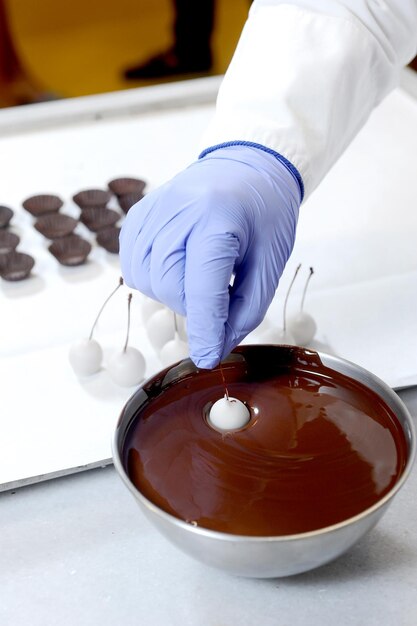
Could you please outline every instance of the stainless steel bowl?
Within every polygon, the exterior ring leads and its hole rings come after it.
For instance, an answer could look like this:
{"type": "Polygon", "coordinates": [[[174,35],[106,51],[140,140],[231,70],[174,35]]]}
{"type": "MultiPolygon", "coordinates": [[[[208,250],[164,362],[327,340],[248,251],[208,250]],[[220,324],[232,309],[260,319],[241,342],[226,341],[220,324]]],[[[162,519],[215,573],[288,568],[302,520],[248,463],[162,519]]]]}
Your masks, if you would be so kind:
{"type": "MultiPolygon", "coordinates": [[[[282,577],[296,574],[316,568],[338,557],[352,546],[377,523],[409,476],[416,452],[416,436],[412,420],[404,404],[392,389],[370,372],[346,360],[323,353],[318,353],[323,364],[362,383],[378,394],[393,411],[401,424],[407,444],[407,461],[403,474],[390,491],[374,505],[361,513],[340,523],[317,530],[294,535],[263,537],[243,536],[213,531],[190,525],[163,511],[142,495],[131,481],[122,464],[123,449],[126,435],[140,408],[149,402],[149,391],[156,386],[159,391],[198,370],[190,360],[186,360],[160,373],[142,385],[125,406],[118,422],[113,441],[113,456],[114,464],[123,481],[133,495],[143,512],[154,526],[169,540],[186,553],[204,563],[235,575],[258,578],[282,577]]],[[[284,350],[284,346],[267,346],[272,351],[284,350]]],[[[238,349],[242,354],[254,347],[249,345],[238,349]]]]}

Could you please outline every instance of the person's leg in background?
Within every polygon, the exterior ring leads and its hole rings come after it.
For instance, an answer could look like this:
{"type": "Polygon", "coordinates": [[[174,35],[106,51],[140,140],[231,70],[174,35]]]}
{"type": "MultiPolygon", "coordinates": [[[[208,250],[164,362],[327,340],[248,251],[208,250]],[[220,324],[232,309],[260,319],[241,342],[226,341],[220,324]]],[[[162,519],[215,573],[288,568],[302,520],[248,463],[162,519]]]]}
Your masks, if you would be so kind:
{"type": "Polygon", "coordinates": [[[190,0],[175,0],[176,14],[176,18],[174,27],[175,41],[173,51],[180,64],[187,67],[192,71],[209,71],[212,65],[212,60],[211,39],[214,26],[214,0],[205,0],[198,2],[190,0]]]}
{"type": "Polygon", "coordinates": [[[125,70],[124,75],[126,79],[147,79],[160,78],[186,74],[195,74],[208,73],[212,66],[211,40],[214,24],[214,0],[175,0],[175,19],[173,31],[174,37],[173,46],[142,63],[125,70]]]}

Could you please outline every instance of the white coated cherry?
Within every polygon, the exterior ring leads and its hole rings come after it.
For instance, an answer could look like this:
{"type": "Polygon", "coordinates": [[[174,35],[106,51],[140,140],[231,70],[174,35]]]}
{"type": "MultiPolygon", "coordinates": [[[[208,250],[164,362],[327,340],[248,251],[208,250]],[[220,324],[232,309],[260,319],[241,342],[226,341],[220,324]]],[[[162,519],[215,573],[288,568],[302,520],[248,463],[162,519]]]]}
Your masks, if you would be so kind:
{"type": "Polygon", "coordinates": [[[174,316],[173,312],[165,308],[164,309],[158,310],[152,314],[145,325],[149,340],[156,351],[159,352],[166,343],[174,338],[175,334],[175,329],[174,316]]]}
{"type": "Polygon", "coordinates": [[[317,327],[315,320],[310,314],[304,312],[300,312],[292,317],[288,320],[288,327],[297,345],[304,346],[308,345],[313,339],[316,333],[317,327]]]}
{"type": "Polygon", "coordinates": [[[131,347],[127,347],[127,348],[114,354],[110,360],[107,367],[108,372],[112,380],[117,384],[124,387],[129,387],[137,385],[143,380],[145,372],[146,364],[145,359],[141,352],[135,348],[131,347]]]}
{"type": "Polygon", "coordinates": [[[144,299],[141,305],[141,313],[143,321],[146,324],[152,315],[156,312],[165,309],[165,307],[163,304],[148,297],[144,296],[144,299]]]}
{"type": "Polygon", "coordinates": [[[162,348],[159,355],[162,365],[166,367],[184,359],[189,356],[189,351],[188,344],[180,338],[178,334],[173,339],[168,341],[162,348]]]}
{"type": "Polygon", "coordinates": [[[99,343],[93,339],[81,339],[72,345],[69,352],[69,360],[72,367],[77,376],[82,377],[92,375],[100,370],[103,356],[102,349],[99,343]]]}
{"type": "Polygon", "coordinates": [[[188,342],[187,329],[187,322],[185,317],[180,315],[176,314],[177,327],[177,331],[179,336],[184,342],[188,342]]]}
{"type": "Polygon", "coordinates": [[[210,410],[209,417],[209,421],[214,428],[223,431],[231,431],[243,428],[250,420],[250,413],[245,404],[236,398],[229,397],[225,396],[214,403],[210,410]]]}

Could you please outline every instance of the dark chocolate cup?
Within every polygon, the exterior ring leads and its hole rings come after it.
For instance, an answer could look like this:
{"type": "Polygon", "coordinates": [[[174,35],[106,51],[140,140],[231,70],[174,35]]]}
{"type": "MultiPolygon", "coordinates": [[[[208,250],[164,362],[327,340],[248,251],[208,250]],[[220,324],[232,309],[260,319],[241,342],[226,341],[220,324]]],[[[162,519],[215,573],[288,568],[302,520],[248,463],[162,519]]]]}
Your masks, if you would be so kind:
{"type": "Polygon", "coordinates": [[[90,208],[82,210],[79,220],[91,231],[96,232],[114,225],[121,217],[120,213],[112,209],[104,208],[90,208]]]}
{"type": "Polygon", "coordinates": [[[12,209],[6,206],[0,206],[0,228],[4,228],[7,227],[14,213],[12,209]]]}
{"type": "Polygon", "coordinates": [[[81,209],[94,208],[104,208],[107,204],[111,198],[111,192],[106,190],[100,189],[86,189],[75,194],[72,199],[81,209]]]}
{"type": "Polygon", "coordinates": [[[32,196],[26,199],[22,204],[25,209],[35,217],[47,214],[52,213],[58,212],[63,205],[63,201],[59,196],[50,194],[37,194],[39,195],[32,196]]]}
{"type": "Polygon", "coordinates": [[[8,231],[3,231],[3,229],[0,233],[0,254],[6,254],[11,252],[15,250],[20,240],[19,236],[15,234],[8,231]]]}
{"type": "Polygon", "coordinates": [[[47,238],[51,240],[67,236],[73,232],[79,221],[68,215],[57,213],[43,216],[38,219],[34,225],[35,229],[47,238]]]}
{"type": "Polygon", "coordinates": [[[14,251],[6,255],[0,259],[0,275],[2,279],[12,282],[23,280],[28,277],[35,263],[35,261],[33,257],[27,254],[14,251]]]}
{"type": "Polygon", "coordinates": [[[132,193],[142,193],[147,183],[144,180],[132,177],[121,177],[112,180],[108,184],[109,189],[118,197],[124,195],[132,193]]]}
{"type": "Polygon", "coordinates": [[[127,214],[130,208],[144,197],[144,194],[140,192],[134,192],[119,196],[118,199],[119,205],[125,214],[127,214]]]}
{"type": "Polygon", "coordinates": [[[92,247],[90,243],[77,235],[73,234],[54,240],[48,248],[49,252],[56,258],[59,263],[65,266],[75,266],[82,265],[86,261],[88,256],[91,251],[92,247]]]}
{"type": "Polygon", "coordinates": [[[111,227],[103,229],[99,231],[96,237],[97,244],[99,245],[111,253],[118,254],[119,252],[119,240],[120,228],[115,226],[111,226],[111,227]]]}

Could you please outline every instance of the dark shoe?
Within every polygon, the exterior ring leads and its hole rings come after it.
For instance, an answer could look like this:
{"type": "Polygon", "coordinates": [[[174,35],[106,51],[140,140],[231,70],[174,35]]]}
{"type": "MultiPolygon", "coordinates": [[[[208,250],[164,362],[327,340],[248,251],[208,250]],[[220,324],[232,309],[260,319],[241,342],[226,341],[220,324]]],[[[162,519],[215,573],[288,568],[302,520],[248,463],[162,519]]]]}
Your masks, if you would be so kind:
{"type": "Polygon", "coordinates": [[[182,62],[181,63],[173,51],[167,51],[151,58],[143,64],[127,68],[124,72],[124,76],[126,80],[143,79],[156,79],[175,76],[185,74],[195,74],[208,73],[211,68],[211,62],[206,61],[202,62],[198,61],[182,62]]]}

